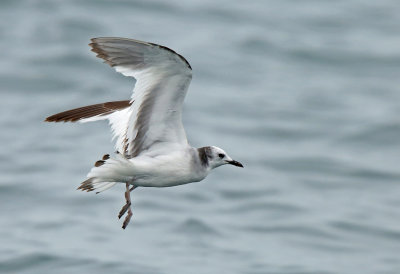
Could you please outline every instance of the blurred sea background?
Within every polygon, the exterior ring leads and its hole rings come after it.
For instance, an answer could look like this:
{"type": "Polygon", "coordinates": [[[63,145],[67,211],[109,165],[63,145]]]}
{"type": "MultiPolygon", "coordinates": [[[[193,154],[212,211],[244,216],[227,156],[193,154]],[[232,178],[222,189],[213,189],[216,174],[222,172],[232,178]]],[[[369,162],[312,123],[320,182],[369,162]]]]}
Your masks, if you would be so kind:
{"type": "Polygon", "coordinates": [[[0,95],[0,144],[0,273],[233,273],[250,274],[273,273],[369,273],[400,274],[400,5],[398,0],[367,1],[357,0],[254,1],[70,0],[1,0],[0,5],[0,95]],[[227,166],[217,169],[203,182],[165,189],[139,188],[132,193],[134,216],[125,232],[116,216],[124,201],[124,186],[120,185],[99,195],[75,191],[95,161],[104,154],[114,151],[107,123],[75,124],[43,123],[45,116],[79,106],[129,98],[134,81],[119,74],[96,58],[87,45],[91,37],[114,36],[135,38],[168,46],[184,56],[192,64],[194,76],[184,107],[184,124],[192,146],[217,145],[245,165],[244,169],[227,166]]]}

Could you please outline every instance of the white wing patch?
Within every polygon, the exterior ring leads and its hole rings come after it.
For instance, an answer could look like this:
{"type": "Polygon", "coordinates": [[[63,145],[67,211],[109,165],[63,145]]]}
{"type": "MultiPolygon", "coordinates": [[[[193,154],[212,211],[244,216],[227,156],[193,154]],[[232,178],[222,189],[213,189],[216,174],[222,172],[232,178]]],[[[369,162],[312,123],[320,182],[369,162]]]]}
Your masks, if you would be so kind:
{"type": "Polygon", "coordinates": [[[114,140],[116,139],[115,145],[116,151],[123,152],[126,145],[125,143],[126,137],[126,132],[127,126],[131,112],[131,108],[127,108],[114,112],[108,115],[101,115],[92,117],[85,119],[80,120],[79,122],[83,123],[96,121],[103,120],[108,120],[112,130],[112,139],[114,140]]]}

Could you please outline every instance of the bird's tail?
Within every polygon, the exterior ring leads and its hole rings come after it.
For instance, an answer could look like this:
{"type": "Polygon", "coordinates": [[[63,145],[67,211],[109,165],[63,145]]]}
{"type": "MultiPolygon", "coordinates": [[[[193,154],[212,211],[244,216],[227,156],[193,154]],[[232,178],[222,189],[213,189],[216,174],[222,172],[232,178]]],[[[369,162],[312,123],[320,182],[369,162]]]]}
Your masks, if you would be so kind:
{"type": "Polygon", "coordinates": [[[96,182],[96,178],[90,178],[81,183],[81,185],[76,189],[89,192],[92,191],[96,190],[96,194],[97,194],[106,190],[114,186],[117,182],[96,182]]]}
{"type": "Polygon", "coordinates": [[[132,165],[129,160],[124,157],[120,154],[116,153],[114,158],[110,158],[109,154],[104,155],[101,160],[96,161],[93,168],[91,170],[87,175],[88,179],[81,183],[81,185],[76,189],[89,192],[96,190],[96,193],[99,193],[113,187],[116,183],[121,182],[125,183],[128,182],[132,182],[133,178],[132,173],[132,165]]]}

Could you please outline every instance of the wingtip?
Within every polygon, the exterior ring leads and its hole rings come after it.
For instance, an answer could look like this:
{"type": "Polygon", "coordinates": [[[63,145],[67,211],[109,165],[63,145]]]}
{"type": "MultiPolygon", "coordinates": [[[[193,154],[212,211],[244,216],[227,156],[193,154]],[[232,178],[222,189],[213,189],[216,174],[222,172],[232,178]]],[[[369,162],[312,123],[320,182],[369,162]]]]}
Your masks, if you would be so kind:
{"type": "Polygon", "coordinates": [[[57,123],[62,122],[66,123],[64,122],[74,122],[78,120],[70,119],[61,119],[55,115],[53,115],[48,117],[43,121],[46,122],[52,122],[57,123]]]}
{"type": "Polygon", "coordinates": [[[52,117],[54,116],[49,116],[48,118],[47,116],[43,122],[60,122],[52,117]]]}

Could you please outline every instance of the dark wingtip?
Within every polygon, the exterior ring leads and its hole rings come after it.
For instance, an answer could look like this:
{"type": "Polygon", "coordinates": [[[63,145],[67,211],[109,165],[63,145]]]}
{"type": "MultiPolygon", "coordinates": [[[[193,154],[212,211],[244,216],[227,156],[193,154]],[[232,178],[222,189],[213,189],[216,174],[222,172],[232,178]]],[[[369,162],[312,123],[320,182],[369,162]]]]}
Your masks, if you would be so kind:
{"type": "Polygon", "coordinates": [[[107,115],[119,110],[130,107],[132,101],[128,100],[124,100],[122,101],[114,101],[91,105],[77,108],[61,112],[48,117],[43,121],[47,122],[74,122],[99,115],[107,115]]]}
{"type": "Polygon", "coordinates": [[[67,122],[67,120],[59,119],[61,118],[56,115],[53,115],[48,117],[43,121],[46,122],[67,122]]]}

